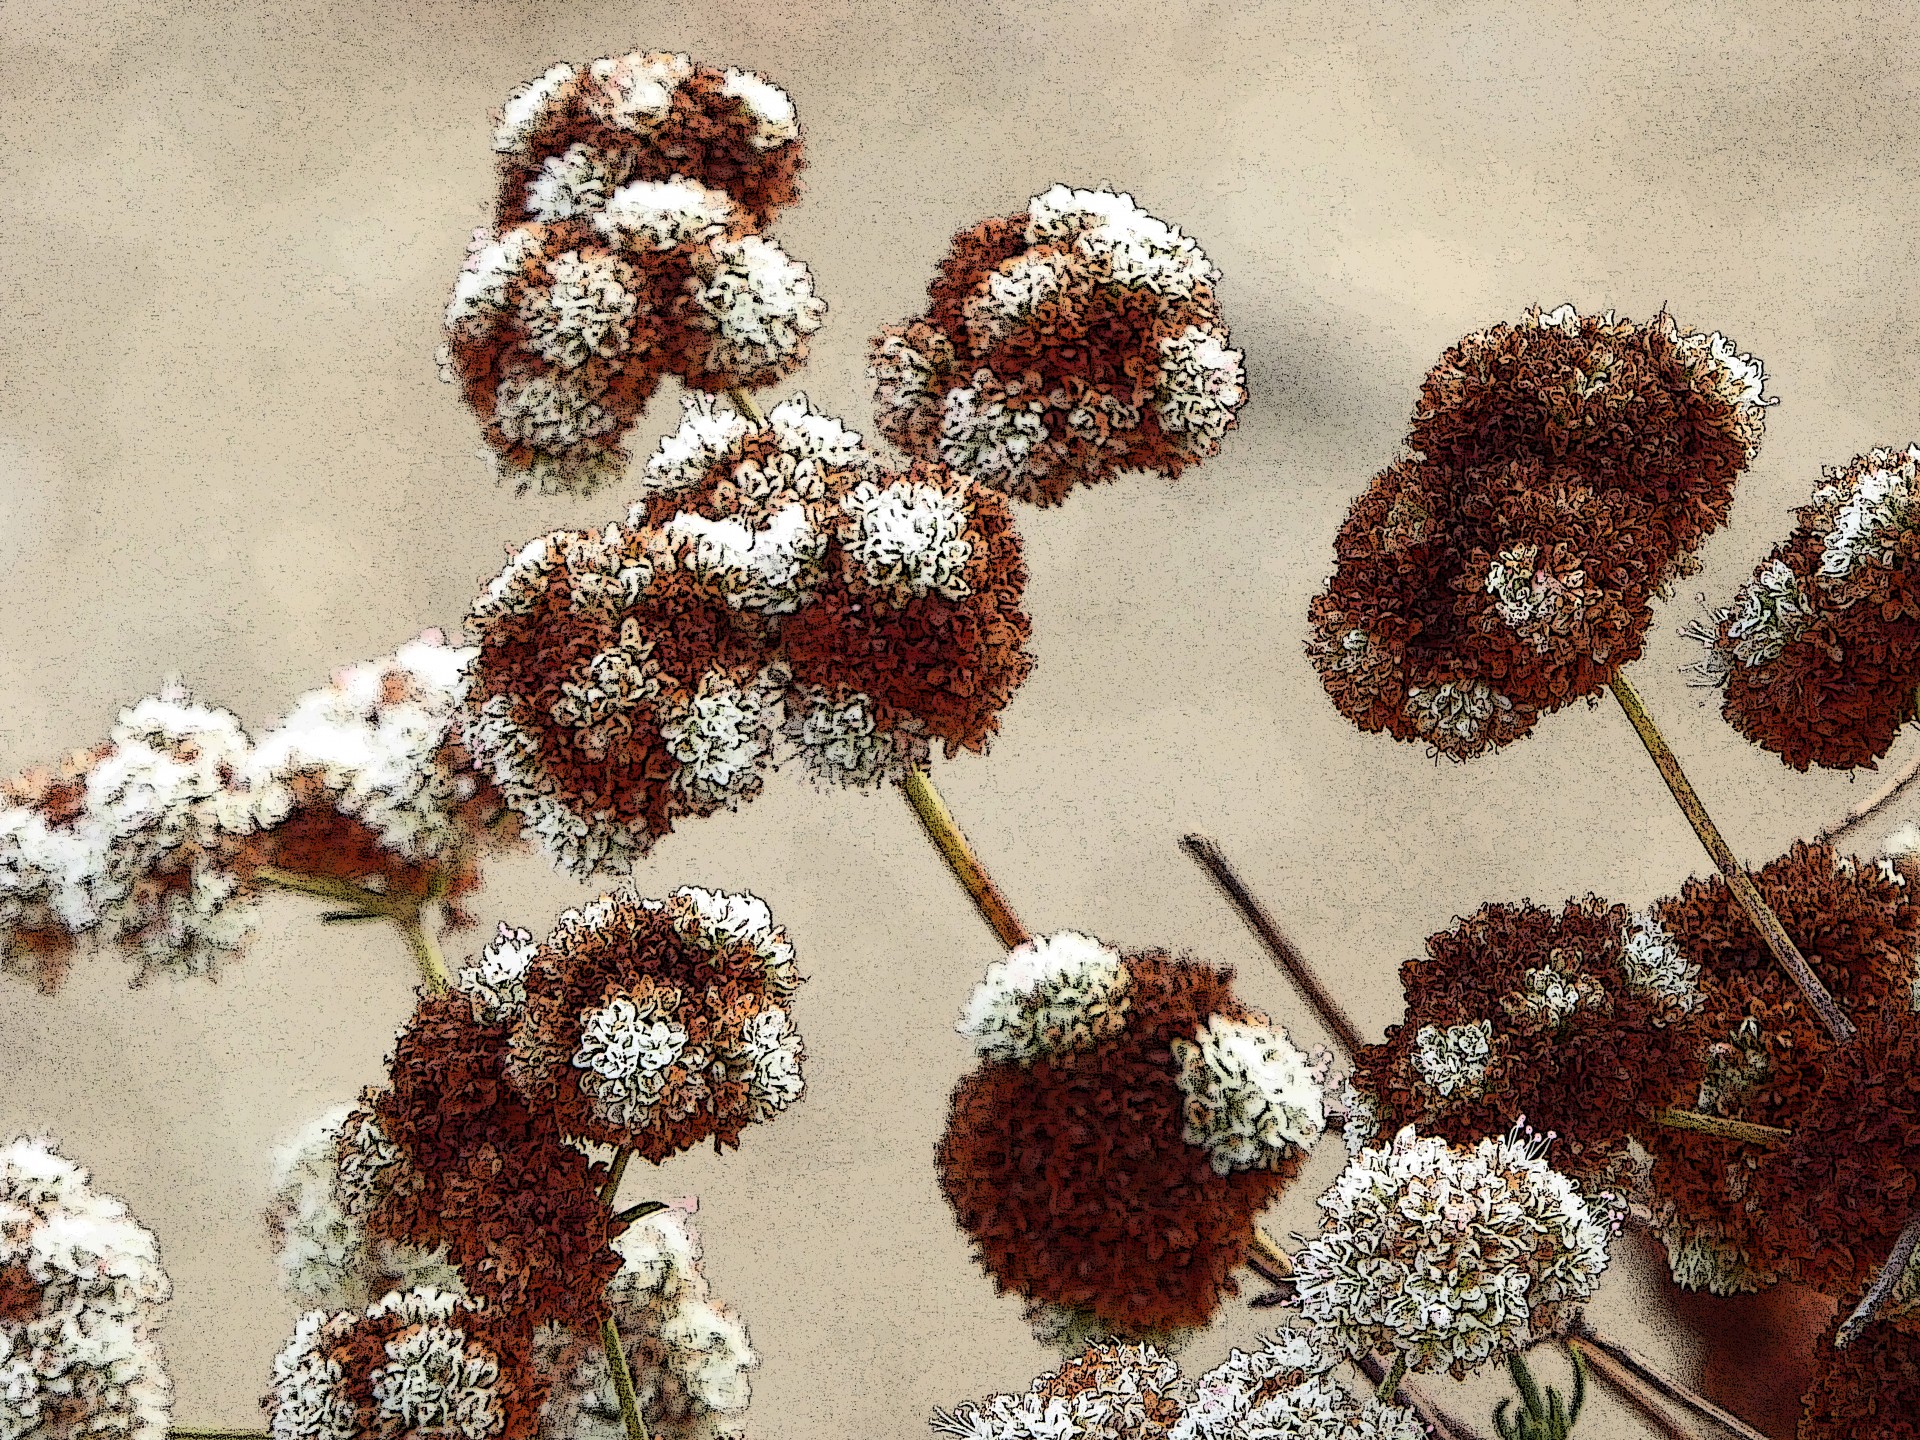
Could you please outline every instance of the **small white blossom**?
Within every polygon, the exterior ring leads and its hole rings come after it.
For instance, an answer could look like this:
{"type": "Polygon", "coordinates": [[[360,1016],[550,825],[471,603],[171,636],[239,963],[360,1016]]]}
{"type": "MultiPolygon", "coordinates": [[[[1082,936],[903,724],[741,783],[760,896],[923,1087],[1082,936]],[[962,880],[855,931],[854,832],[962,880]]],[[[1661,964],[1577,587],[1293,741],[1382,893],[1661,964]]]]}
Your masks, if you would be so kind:
{"type": "MultiPolygon", "coordinates": [[[[705,479],[717,463],[737,452],[738,442],[752,429],[738,412],[721,404],[716,396],[702,392],[684,396],[682,419],[676,431],[663,438],[657,450],[646,463],[643,490],[649,494],[670,494],[692,487],[705,479]]],[[[629,523],[637,524],[641,521],[631,516],[629,523]]]]}
{"type": "Polygon", "coordinates": [[[690,943],[712,951],[744,945],[750,948],[766,970],[775,996],[790,995],[799,982],[794,948],[784,928],[774,924],[767,902],[750,893],[729,893],[685,885],[670,894],[665,904],[677,934],[690,943]]]}
{"type": "Polygon", "coordinates": [[[932,486],[903,480],[884,485],[863,480],[840,503],[852,526],[842,540],[847,554],[863,571],[870,586],[892,593],[897,602],[932,594],[958,600],[972,593],[964,575],[973,547],[965,537],[968,519],[962,500],[932,486]]]}
{"type": "MultiPolygon", "coordinates": [[[[579,377],[569,373],[508,374],[497,386],[494,418],[505,438],[538,451],[551,452],[565,451],[617,429],[618,420],[579,377]]],[[[557,470],[549,477],[553,483],[562,483],[557,470]]]]}
{"type": "Polygon", "coordinates": [[[583,91],[587,109],[595,118],[612,128],[642,135],[654,129],[671,114],[673,94],[693,72],[689,56],[667,52],[638,52],[616,57],[604,57],[594,60],[588,70],[589,83],[583,91]]]}
{"type": "Polygon", "coordinates": [[[1009,405],[1003,398],[981,403],[979,387],[992,381],[991,372],[976,371],[973,385],[955,387],[946,395],[938,444],[941,458],[951,468],[997,488],[1017,486],[1027,470],[1029,457],[1049,438],[1049,432],[1036,407],[1009,405]]]}
{"type": "Polygon", "coordinates": [[[1727,632],[1733,658],[1747,667],[1756,667],[1772,661],[1805,629],[1815,611],[1793,571],[1780,560],[1771,561],[1738,593],[1727,632]]]}
{"type": "Polygon", "coordinates": [[[1219,443],[1246,397],[1242,352],[1228,348],[1221,336],[1200,327],[1189,327],[1180,334],[1159,341],[1161,356],[1155,404],[1162,428],[1171,435],[1184,438],[1191,449],[1209,453],[1219,443]]]}
{"type": "Polygon", "coordinates": [[[550,223],[601,212],[621,182],[625,168],[616,157],[587,144],[576,141],[562,155],[546,157],[539,172],[526,185],[526,209],[533,220],[550,223]]]}
{"type": "Polygon", "coordinates": [[[1458,1090],[1469,1094],[1478,1089],[1484,1079],[1491,1060],[1493,1027],[1490,1019],[1442,1028],[1430,1024],[1422,1026],[1416,1033],[1412,1064],[1424,1081],[1445,1097],[1458,1090]]]}
{"type": "Polygon", "coordinates": [[[755,610],[765,614],[793,614],[807,601],[823,578],[828,537],[814,526],[805,506],[790,503],[764,518],[763,524],[735,517],[714,520],[688,511],[676,515],[663,527],[664,543],[679,553],[688,572],[719,595],[730,608],[755,610]]]}
{"type": "Polygon", "coordinates": [[[1027,941],[988,968],[956,1026],[982,1058],[1028,1064],[1034,1059],[1089,1048],[1096,1040],[1124,1026],[1133,979],[1119,951],[1081,933],[1065,931],[1027,941]]]}
{"type": "Polygon", "coordinates": [[[484,947],[475,965],[461,969],[457,975],[458,986],[471,1000],[476,1020],[483,1024],[496,1025],[511,1022],[524,1008],[527,998],[525,974],[539,948],[530,932],[501,922],[494,940],[484,947]]]}
{"type": "Polygon", "coordinates": [[[1405,708],[1423,735],[1448,737],[1469,743],[1478,741],[1495,713],[1511,711],[1512,704],[1507,696],[1492,689],[1485,681],[1476,680],[1469,682],[1445,682],[1437,686],[1418,686],[1409,692],[1405,708]]]}
{"type": "Polygon", "coordinates": [[[445,326],[449,331],[468,321],[497,316],[505,312],[509,289],[540,244],[534,231],[516,227],[498,235],[485,230],[476,233],[476,245],[457,276],[454,291],[445,314],[445,326]]]}
{"type": "Polygon", "coordinates": [[[1130,195],[1104,190],[1080,190],[1059,184],[1030,201],[1027,237],[1030,244],[1069,240],[1088,257],[1106,262],[1114,284],[1177,297],[1191,296],[1198,286],[1212,284],[1220,277],[1193,238],[1140,209],[1130,195]]]}
{"type": "Polygon", "coordinates": [[[1223,1175],[1250,1168],[1274,1168],[1290,1156],[1309,1150],[1325,1128],[1323,1096],[1309,1060],[1276,1028],[1234,1022],[1213,1014],[1193,1040],[1174,1038],[1171,1048],[1184,1101],[1184,1142],[1207,1150],[1214,1172],[1223,1175]]]}
{"type": "Polygon", "coordinates": [[[78,936],[98,923],[100,902],[107,888],[108,856],[105,835],[97,825],[84,821],[73,827],[50,825],[39,811],[24,805],[0,805],[0,968],[33,968],[36,953],[24,946],[16,956],[14,937],[22,933],[56,933],[78,936]]]}
{"type": "Polygon", "coordinates": [[[797,357],[805,340],[823,325],[827,304],[815,295],[812,275],[805,265],[791,259],[776,243],[756,234],[715,242],[711,248],[716,264],[711,276],[695,282],[689,319],[709,337],[703,367],[712,374],[747,376],[786,365],[797,357]]]}
{"type": "Polygon", "coordinates": [[[576,369],[595,358],[613,360],[631,350],[635,340],[634,324],[641,303],[634,269],[618,257],[603,254],[583,256],[570,249],[547,263],[548,284],[528,289],[518,309],[528,348],[548,363],[566,370],[576,369]]]}
{"type": "Polygon", "coordinates": [[[717,672],[705,674],[691,699],[683,706],[662,708],[659,730],[668,753],[680,764],[671,783],[698,801],[723,805],[754,793],[761,787],[760,767],[770,754],[772,712],[778,690],[767,671],[745,688],[717,672]]]}
{"type": "Polygon", "coordinates": [[[368,1311],[369,1318],[395,1311],[409,1322],[409,1328],[384,1343],[386,1362],[370,1371],[372,1399],[382,1433],[484,1440],[500,1431],[506,1420],[498,1393],[500,1361],[488,1345],[454,1322],[457,1297],[430,1289],[391,1294],[368,1311]]]}
{"type": "Polygon", "coordinates": [[[1008,262],[988,276],[984,300],[992,321],[1017,321],[1057,294],[1070,264],[1065,257],[1057,255],[1022,255],[1008,262]]]}
{"type": "Polygon", "coordinates": [[[1380,1120],[1377,1108],[1371,1098],[1358,1090],[1350,1076],[1343,1078],[1339,1104],[1344,1114],[1342,1128],[1343,1140],[1350,1158],[1372,1145],[1379,1132],[1380,1120]]]}
{"type": "Polygon", "coordinates": [[[1915,508],[1916,462],[1920,462],[1920,446],[1897,452],[1881,448],[1870,453],[1862,473],[1829,468],[1828,483],[1813,493],[1814,505],[1832,514],[1832,526],[1825,538],[1820,575],[1842,580],[1863,563],[1886,567],[1893,564],[1898,540],[1920,522],[1920,511],[1915,508]]]}
{"type": "Polygon", "coordinates": [[[1630,914],[1622,934],[1622,966],[1629,986],[1664,1000],[1678,1015],[1696,1012],[1705,1001],[1699,983],[1699,965],[1690,963],[1651,910],[1630,914]]]}
{"type": "Polygon", "coordinates": [[[884,337],[870,359],[866,373],[872,383],[876,408],[882,416],[901,417],[917,411],[930,397],[936,368],[933,360],[895,334],[884,337]]]}
{"type": "Polygon", "coordinates": [[[798,138],[799,130],[792,101],[785,92],[756,73],[730,68],[726,73],[721,92],[727,97],[739,100],[756,126],[748,141],[756,149],[764,151],[778,148],[798,138]]]}
{"type": "Polygon", "coordinates": [[[727,194],[678,176],[664,182],[641,181],[628,184],[615,191],[595,219],[596,228],[611,242],[640,250],[659,252],[716,239],[736,222],[736,206],[727,194]]]}
{"type": "Polygon", "coordinates": [[[862,435],[848,428],[838,417],[816,409],[805,392],[799,392],[769,411],[766,421],[782,451],[801,461],[814,460],[826,467],[838,469],[858,468],[871,463],[872,457],[865,447],[862,435]]]}
{"type": "Polygon", "coordinates": [[[1356,1396],[1330,1374],[1341,1357],[1300,1331],[1282,1330],[1261,1339],[1261,1348],[1251,1353],[1234,1348],[1225,1361],[1194,1382],[1194,1398],[1168,1432],[1168,1440],[1425,1440],[1425,1433],[1414,1414],[1403,1407],[1383,1403],[1371,1396],[1356,1396]]]}
{"type": "Polygon", "coordinates": [[[546,119],[549,106],[556,95],[575,79],[577,73],[572,65],[558,63],[536,79],[515,88],[510,94],[503,108],[493,139],[493,149],[502,155],[523,153],[529,137],[546,119]]]}
{"type": "Polygon", "coordinates": [[[676,991],[650,992],[637,1000],[621,993],[585,1017],[581,1039],[571,1062],[584,1073],[580,1084],[608,1124],[639,1130],[650,1124],[665,1098],[669,1072],[677,1065],[687,1072],[703,1072],[709,1058],[701,1047],[690,1045],[687,1031],[675,1018],[676,991]]]}
{"type": "Polygon", "coordinates": [[[753,1122],[767,1120],[800,1099],[804,1092],[802,1040],[786,1011],[778,1007],[769,1007],[758,1012],[743,1028],[739,1053],[727,1057],[730,1068],[738,1069],[747,1084],[753,1122]]]}
{"type": "Polygon", "coordinates": [[[871,697],[859,692],[841,693],[821,687],[801,686],[788,693],[782,736],[795,748],[816,780],[853,787],[872,786],[904,776],[913,765],[924,763],[931,751],[918,720],[908,720],[890,731],[880,730],[871,697]]]}

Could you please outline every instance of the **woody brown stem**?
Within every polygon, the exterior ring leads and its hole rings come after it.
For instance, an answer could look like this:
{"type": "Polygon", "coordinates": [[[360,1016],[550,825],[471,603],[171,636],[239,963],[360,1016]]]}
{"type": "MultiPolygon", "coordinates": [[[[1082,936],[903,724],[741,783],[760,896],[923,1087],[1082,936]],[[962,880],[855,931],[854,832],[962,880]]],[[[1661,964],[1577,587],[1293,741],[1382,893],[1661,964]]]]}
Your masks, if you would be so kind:
{"type": "Polygon", "coordinates": [[[1032,939],[981,863],[933,783],[925,766],[912,766],[901,785],[925,831],[956,878],[1001,942],[1010,950],[1032,939]]]}
{"type": "Polygon", "coordinates": [[[1920,1244],[1920,1210],[1916,1210],[1905,1224],[1888,1259],[1855,1309],[1839,1327],[1835,1339],[1835,1348],[1844,1348],[1868,1326],[1887,1305],[1920,1244]]]}
{"type": "Polygon", "coordinates": [[[1792,1132],[1788,1129],[1723,1117],[1692,1110],[1670,1107],[1654,1113],[1654,1120],[1665,1127],[1699,1132],[1734,1141],[1765,1146],[1775,1146],[1791,1139],[1792,1132]]]}
{"type": "MultiPolygon", "coordinates": [[[[1712,1422],[1743,1440],[1770,1440],[1764,1434],[1686,1386],[1668,1377],[1637,1351],[1594,1331],[1582,1318],[1567,1344],[1579,1347],[1594,1370],[1630,1399],[1646,1389],[1712,1422]]],[[[1684,1440],[1691,1440],[1686,1431],[1674,1429],[1667,1420],[1667,1432],[1684,1440]]],[[[1653,1413],[1650,1401],[1636,1401],[1645,1413],[1653,1413]]]]}
{"type": "Polygon", "coordinates": [[[1854,1039],[1855,1029],[1813,971],[1726,842],[1625,674],[1616,673],[1611,682],[1612,691],[1702,844],[1726,880],[1735,899],[1775,957],[1799,987],[1833,1038],[1844,1045],[1854,1039]]]}
{"type": "Polygon", "coordinates": [[[1203,834],[1194,833],[1184,836],[1180,845],[1209,873],[1282,971],[1307,998],[1322,1022],[1352,1060],[1365,1046],[1354,1024],[1322,984],[1265,909],[1225,859],[1215,842],[1203,834]]]}

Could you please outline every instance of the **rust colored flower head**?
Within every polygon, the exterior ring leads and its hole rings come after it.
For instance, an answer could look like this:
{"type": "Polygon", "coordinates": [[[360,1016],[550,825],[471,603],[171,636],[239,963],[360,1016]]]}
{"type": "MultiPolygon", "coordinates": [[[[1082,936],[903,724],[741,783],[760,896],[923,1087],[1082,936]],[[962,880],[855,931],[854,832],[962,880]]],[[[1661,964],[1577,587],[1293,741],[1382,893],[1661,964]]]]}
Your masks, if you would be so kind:
{"type": "Polygon", "coordinates": [[[1795,769],[1873,767],[1920,704],[1920,509],[1915,500],[1920,445],[1903,449],[1877,448],[1840,467],[1829,467],[1809,503],[1797,510],[1795,529],[1757,569],[1729,607],[1688,631],[1707,646],[1707,658],[1692,668],[1701,682],[1724,690],[1722,714],[1739,732],[1795,769]]]}
{"type": "Polygon", "coordinates": [[[758,793],[770,752],[784,668],[768,640],[766,612],[790,594],[772,582],[737,608],[697,547],[673,533],[612,525],[603,531],[560,531],[529,543],[473,606],[467,623],[480,644],[463,704],[465,746],[522,817],[528,832],[562,867],[582,877],[631,862],[684,816],[708,814],[758,793]]]}
{"type": "Polygon", "coordinates": [[[1087,1315],[1107,1336],[1141,1338],[1206,1323],[1224,1296],[1237,1292],[1231,1272],[1245,1259],[1255,1217],[1296,1173],[1325,1124],[1318,1078],[1284,1034],[1232,997],[1230,971],[1152,951],[1124,955],[1083,935],[1064,933],[1024,944],[988,971],[960,1023],[983,1061],[957,1085],[936,1159],[942,1190],[995,1285],[1040,1305],[1087,1315]]]}
{"type": "Polygon", "coordinates": [[[535,1433],[545,1388],[534,1372],[526,1337],[497,1329],[487,1308],[428,1287],[389,1294],[363,1313],[312,1311],[303,1316],[273,1365],[273,1388],[261,1402],[270,1415],[273,1440],[326,1436],[376,1437],[388,1440],[524,1440],[535,1433]]]}
{"type": "Polygon", "coordinates": [[[929,290],[931,304],[923,317],[885,328],[873,341],[870,369],[882,433],[912,456],[950,467],[1007,494],[1042,506],[1059,504],[1076,484],[1104,482],[1125,469],[1149,469],[1170,477],[1217,452],[1245,397],[1241,352],[1233,350],[1213,292],[1219,275],[1192,238],[1139,208],[1129,195],[1057,185],[1032,200],[1025,214],[994,218],[957,235],[929,290]]]}
{"type": "Polygon", "coordinates": [[[1836,1349],[1833,1342],[1841,1321],[1851,1313],[1860,1296],[1856,1293],[1842,1300],[1834,1319],[1814,1347],[1816,1359],[1813,1377],[1805,1394],[1795,1440],[1920,1440],[1920,1333],[1882,1322],[1870,1325],[1844,1349],[1836,1349]]]}
{"type": "MultiPolygon", "coordinates": [[[[1832,1042],[1820,1020],[1765,946],[1721,877],[1689,882],[1680,895],[1656,904],[1652,913],[1688,962],[1699,966],[1704,1002],[1697,1027],[1705,1051],[1668,1104],[1789,1130],[1816,1109],[1832,1042]]],[[[1883,1012],[1907,1010],[1912,1001],[1920,911],[1891,865],[1856,864],[1823,845],[1798,844],[1752,876],[1761,893],[1844,1012],[1864,1030],[1883,1012]]],[[[1800,1246],[1778,1215],[1755,1202],[1757,1176],[1770,1155],[1764,1147],[1652,1124],[1637,1135],[1656,1160],[1652,1178],[1661,1217],[1657,1227],[1680,1285],[1725,1293],[1760,1288],[1796,1271],[1800,1246]]]]}
{"type": "Polygon", "coordinates": [[[1404,455],[1387,466],[1354,503],[1336,538],[1337,570],[1311,606],[1308,650],[1334,703],[1355,724],[1465,760],[1523,737],[1542,716],[1599,693],[1618,669],[1639,656],[1655,598],[1695,565],[1694,550],[1727,513],[1733,482],[1755,451],[1766,406],[1761,368],[1718,335],[1683,334],[1665,314],[1640,327],[1563,308],[1469,336],[1444,356],[1424,383],[1404,455]]]}
{"type": "Polygon", "coordinates": [[[1568,902],[1560,914],[1532,905],[1490,905],[1427,940],[1427,958],[1410,960],[1401,968],[1406,1017],[1358,1057],[1352,1079],[1385,1135],[1410,1125],[1460,1146],[1507,1133],[1519,1119],[1556,1136],[1555,1168],[1587,1185],[1618,1181],[1627,1158],[1629,1136],[1670,1099],[1676,1078],[1695,1062],[1699,1044],[1690,1021],[1703,1004],[1696,973],[1655,918],[1589,897],[1568,902]]]}
{"type": "Polygon", "coordinates": [[[662,902],[619,891],[562,915],[522,976],[527,998],[512,1032],[509,1074],[531,1105],[554,1114],[566,1134],[625,1148],[654,1163],[710,1139],[718,1146],[737,1145],[745,1125],[769,1119],[801,1098],[803,1048],[787,1007],[799,982],[791,944],[758,898],[683,887],[662,902]]]}
{"type": "Polygon", "coordinates": [[[369,1235],[427,1249],[444,1245],[471,1293],[493,1305],[498,1325],[530,1331],[543,1322],[593,1325],[598,1293],[620,1264],[608,1243],[608,1217],[597,1191],[606,1171],[568,1144],[552,1113],[527,1103],[507,1080],[507,1033],[504,1026],[476,1021],[474,997],[457,992],[423,1000],[396,1043],[386,1089],[369,1093],[342,1129],[339,1191],[346,1213],[362,1220],[369,1235]]]}
{"type": "Polygon", "coordinates": [[[500,169],[499,215],[502,223],[563,220],[604,210],[617,190],[633,182],[665,182],[681,177],[726,194],[757,228],[796,197],[796,175],[804,164],[802,136],[790,98],[755,72],[718,68],[667,52],[634,52],[577,66],[561,63],[512,93],[501,113],[493,142],[500,169]]]}

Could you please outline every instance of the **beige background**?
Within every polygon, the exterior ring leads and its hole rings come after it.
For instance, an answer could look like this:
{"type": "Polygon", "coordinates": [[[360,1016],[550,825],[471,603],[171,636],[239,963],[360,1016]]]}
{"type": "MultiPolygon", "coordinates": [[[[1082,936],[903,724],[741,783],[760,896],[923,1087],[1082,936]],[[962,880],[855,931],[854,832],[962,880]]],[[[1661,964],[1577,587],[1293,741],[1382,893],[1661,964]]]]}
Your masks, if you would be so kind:
{"type": "MultiPolygon", "coordinates": [[[[1565,712],[1510,752],[1461,768],[1346,726],[1302,655],[1303,618],[1346,504],[1395,447],[1422,372],[1460,332],[1559,300],[1724,330],[1765,359],[1783,403],[1698,582],[1663,612],[1635,677],[1740,852],[1763,861],[1863,796],[1873,777],[1794,776],[1739,740],[1679,677],[1695,588],[1723,603],[1827,463],[1914,437],[1916,301],[1914,21],[1906,5],[1033,3],[285,4],[0,2],[0,574],[0,766],[20,768],[102,735],[114,712],[171,675],[262,725],[331,670],[458,618],[505,551],[545,528],[607,521],[624,501],[517,498],[485,477],[474,423],[431,363],[444,295],[491,194],[489,111],[545,65],[643,45],[761,69],[793,94],[810,139],[807,198],[778,227],[833,307],[799,387],[863,427],[865,337],[913,309],[950,233],[1058,181],[1114,184],[1198,237],[1214,260],[1253,396],[1223,455],[1175,486],[1138,477],[1024,517],[1039,664],[992,755],[939,767],[940,783],[1029,923],[1191,950],[1240,966],[1244,991],[1312,1040],[1319,1032],[1175,841],[1190,827],[1212,830],[1374,1034],[1397,1015],[1396,967],[1429,932],[1484,901],[1586,892],[1644,904],[1706,863],[1616,710],[1565,712]]],[[[995,948],[896,798],[820,794],[789,771],[743,812],[687,825],[640,868],[654,894],[687,881],[756,890],[792,931],[811,979],[798,1012],[811,1052],[806,1103],[728,1156],[673,1161],[656,1193],[698,1190],[716,1292],[740,1308],[763,1355],[752,1430],[793,1440],[919,1435],[929,1407],[1026,1383],[1047,1358],[972,1265],[936,1191],[929,1153],[967,1052],[949,1023],[995,948]]],[[[411,984],[397,941],[321,930],[309,905],[272,902],[257,949],[221,982],[127,991],[119,962],[99,957],[52,1000],[11,984],[0,1001],[0,1136],[44,1126],[159,1233],[177,1290],[167,1326],[183,1423],[246,1425],[289,1324],[258,1220],[273,1142],[377,1076],[411,984]]],[[[530,856],[498,867],[479,911],[537,928],[587,893],[530,856]]],[[[1189,1356],[1204,1368],[1262,1319],[1235,1305],[1189,1356]]],[[[1305,1227],[1329,1153],[1271,1223],[1305,1227]]],[[[1600,1309],[1635,1330],[1636,1287],[1617,1272],[1600,1309]]],[[[678,413],[664,393],[643,424],[642,454],[678,413]]]]}

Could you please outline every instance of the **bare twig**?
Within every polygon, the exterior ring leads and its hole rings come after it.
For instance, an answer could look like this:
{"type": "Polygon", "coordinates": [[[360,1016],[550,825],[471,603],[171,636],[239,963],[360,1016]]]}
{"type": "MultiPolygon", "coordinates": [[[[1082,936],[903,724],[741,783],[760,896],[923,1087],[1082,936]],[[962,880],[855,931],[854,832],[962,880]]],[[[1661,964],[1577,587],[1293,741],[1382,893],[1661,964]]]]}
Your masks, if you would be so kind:
{"type": "Polygon", "coordinates": [[[1835,1341],[1836,1348],[1845,1348],[1883,1310],[1908,1267],[1920,1242],[1920,1209],[1916,1209],[1904,1226],[1888,1259],[1855,1309],[1837,1330],[1835,1341]]]}
{"type": "MultiPolygon", "coordinates": [[[[1619,1342],[1598,1333],[1583,1318],[1574,1325],[1569,1344],[1582,1346],[1590,1365],[1631,1399],[1637,1384],[1710,1421],[1743,1440],[1768,1440],[1768,1437],[1688,1387],[1666,1375],[1642,1355],[1619,1342]]],[[[1692,1440],[1685,1431],[1672,1429],[1670,1421],[1667,1432],[1683,1440],[1692,1440]]]]}
{"type": "Polygon", "coordinates": [[[924,765],[911,767],[902,783],[903,791],[926,832],[956,878],[1002,943],[1011,950],[1032,938],[985,869],[939,793],[924,765]]]}

